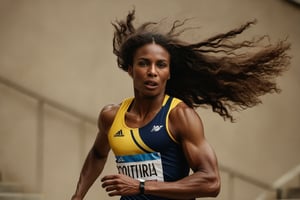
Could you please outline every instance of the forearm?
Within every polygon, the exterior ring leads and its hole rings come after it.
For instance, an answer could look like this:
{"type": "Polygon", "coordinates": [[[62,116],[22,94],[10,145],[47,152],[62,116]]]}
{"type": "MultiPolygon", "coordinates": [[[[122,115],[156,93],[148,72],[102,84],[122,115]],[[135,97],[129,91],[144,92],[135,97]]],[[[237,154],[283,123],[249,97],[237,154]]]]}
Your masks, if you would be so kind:
{"type": "Polygon", "coordinates": [[[174,199],[191,199],[201,197],[214,197],[218,195],[220,188],[220,181],[218,176],[213,174],[210,175],[205,173],[197,172],[193,174],[178,181],[172,182],[165,182],[147,181],[145,184],[145,193],[148,194],[164,197],[174,199]]]}
{"type": "Polygon", "coordinates": [[[98,177],[102,171],[104,167],[107,157],[97,157],[97,155],[93,152],[93,148],[89,153],[85,161],[82,169],[80,175],[79,180],[77,184],[76,190],[72,198],[73,199],[83,199],[89,189],[98,177]]]}

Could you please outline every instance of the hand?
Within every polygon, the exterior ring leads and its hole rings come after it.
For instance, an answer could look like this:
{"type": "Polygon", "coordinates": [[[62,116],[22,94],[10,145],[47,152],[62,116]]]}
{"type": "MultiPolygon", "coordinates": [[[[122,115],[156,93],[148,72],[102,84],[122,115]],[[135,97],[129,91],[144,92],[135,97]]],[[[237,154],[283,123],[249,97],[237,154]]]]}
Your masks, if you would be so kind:
{"type": "Polygon", "coordinates": [[[140,193],[139,188],[139,181],[132,178],[128,176],[121,174],[117,174],[115,175],[108,175],[102,178],[101,181],[103,182],[102,187],[105,188],[108,193],[109,196],[117,196],[117,195],[121,196],[136,195],[140,193]]]}

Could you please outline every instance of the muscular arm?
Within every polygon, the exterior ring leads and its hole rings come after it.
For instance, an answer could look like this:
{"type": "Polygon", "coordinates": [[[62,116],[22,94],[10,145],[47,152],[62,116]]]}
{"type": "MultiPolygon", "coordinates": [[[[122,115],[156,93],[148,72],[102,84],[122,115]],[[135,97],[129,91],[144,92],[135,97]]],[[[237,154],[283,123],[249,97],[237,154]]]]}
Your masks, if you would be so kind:
{"type": "MultiPolygon", "coordinates": [[[[176,108],[171,111],[169,125],[170,130],[175,137],[179,140],[190,167],[194,172],[194,173],[180,180],[173,182],[145,181],[145,194],[149,194],[172,199],[193,199],[199,197],[214,197],[218,195],[220,188],[220,181],[218,169],[217,160],[212,148],[205,139],[201,120],[195,111],[184,104],[179,104],[176,108]]],[[[102,179],[103,183],[102,185],[111,196],[120,195],[126,196],[127,195],[135,195],[139,194],[139,181],[121,174],[117,174],[115,175],[107,175],[102,179]]]]}
{"type": "Polygon", "coordinates": [[[91,186],[101,173],[105,165],[110,148],[107,138],[107,133],[112,123],[115,113],[116,107],[112,106],[106,106],[100,113],[98,123],[98,128],[99,130],[97,136],[93,145],[87,156],[82,169],[80,175],[76,190],[73,196],[72,195],[72,200],[82,200],[91,186]]]}
{"type": "Polygon", "coordinates": [[[202,122],[199,116],[193,109],[189,108],[184,104],[179,104],[170,114],[170,130],[180,142],[190,167],[194,172],[193,174],[175,182],[146,182],[145,193],[177,199],[187,199],[199,197],[214,197],[218,195],[220,188],[220,179],[218,169],[217,160],[214,151],[205,139],[202,122]]]}

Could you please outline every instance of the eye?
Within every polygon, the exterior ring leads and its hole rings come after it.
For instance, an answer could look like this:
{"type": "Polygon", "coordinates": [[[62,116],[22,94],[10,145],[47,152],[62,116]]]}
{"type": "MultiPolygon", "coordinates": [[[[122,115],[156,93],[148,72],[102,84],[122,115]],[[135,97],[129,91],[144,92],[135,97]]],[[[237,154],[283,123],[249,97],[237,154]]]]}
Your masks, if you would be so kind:
{"type": "Polygon", "coordinates": [[[160,68],[164,68],[168,66],[167,62],[163,61],[158,61],[156,65],[160,68]]]}
{"type": "Polygon", "coordinates": [[[149,64],[150,63],[145,60],[139,60],[137,63],[137,65],[143,67],[149,65],[149,64]]]}

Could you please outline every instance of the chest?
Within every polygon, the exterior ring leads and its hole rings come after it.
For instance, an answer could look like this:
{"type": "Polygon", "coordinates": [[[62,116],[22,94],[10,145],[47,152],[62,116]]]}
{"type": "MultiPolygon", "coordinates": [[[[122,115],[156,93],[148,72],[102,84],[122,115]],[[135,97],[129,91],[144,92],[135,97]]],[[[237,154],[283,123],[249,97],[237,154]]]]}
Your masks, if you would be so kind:
{"type": "Polygon", "coordinates": [[[132,128],[128,126],[124,123],[115,124],[111,131],[109,135],[109,139],[110,145],[112,149],[116,155],[130,155],[146,153],[153,152],[166,152],[170,145],[174,145],[174,141],[170,138],[170,134],[167,127],[168,120],[167,119],[167,115],[163,112],[159,112],[152,120],[142,127],[138,128],[132,128]]]}

